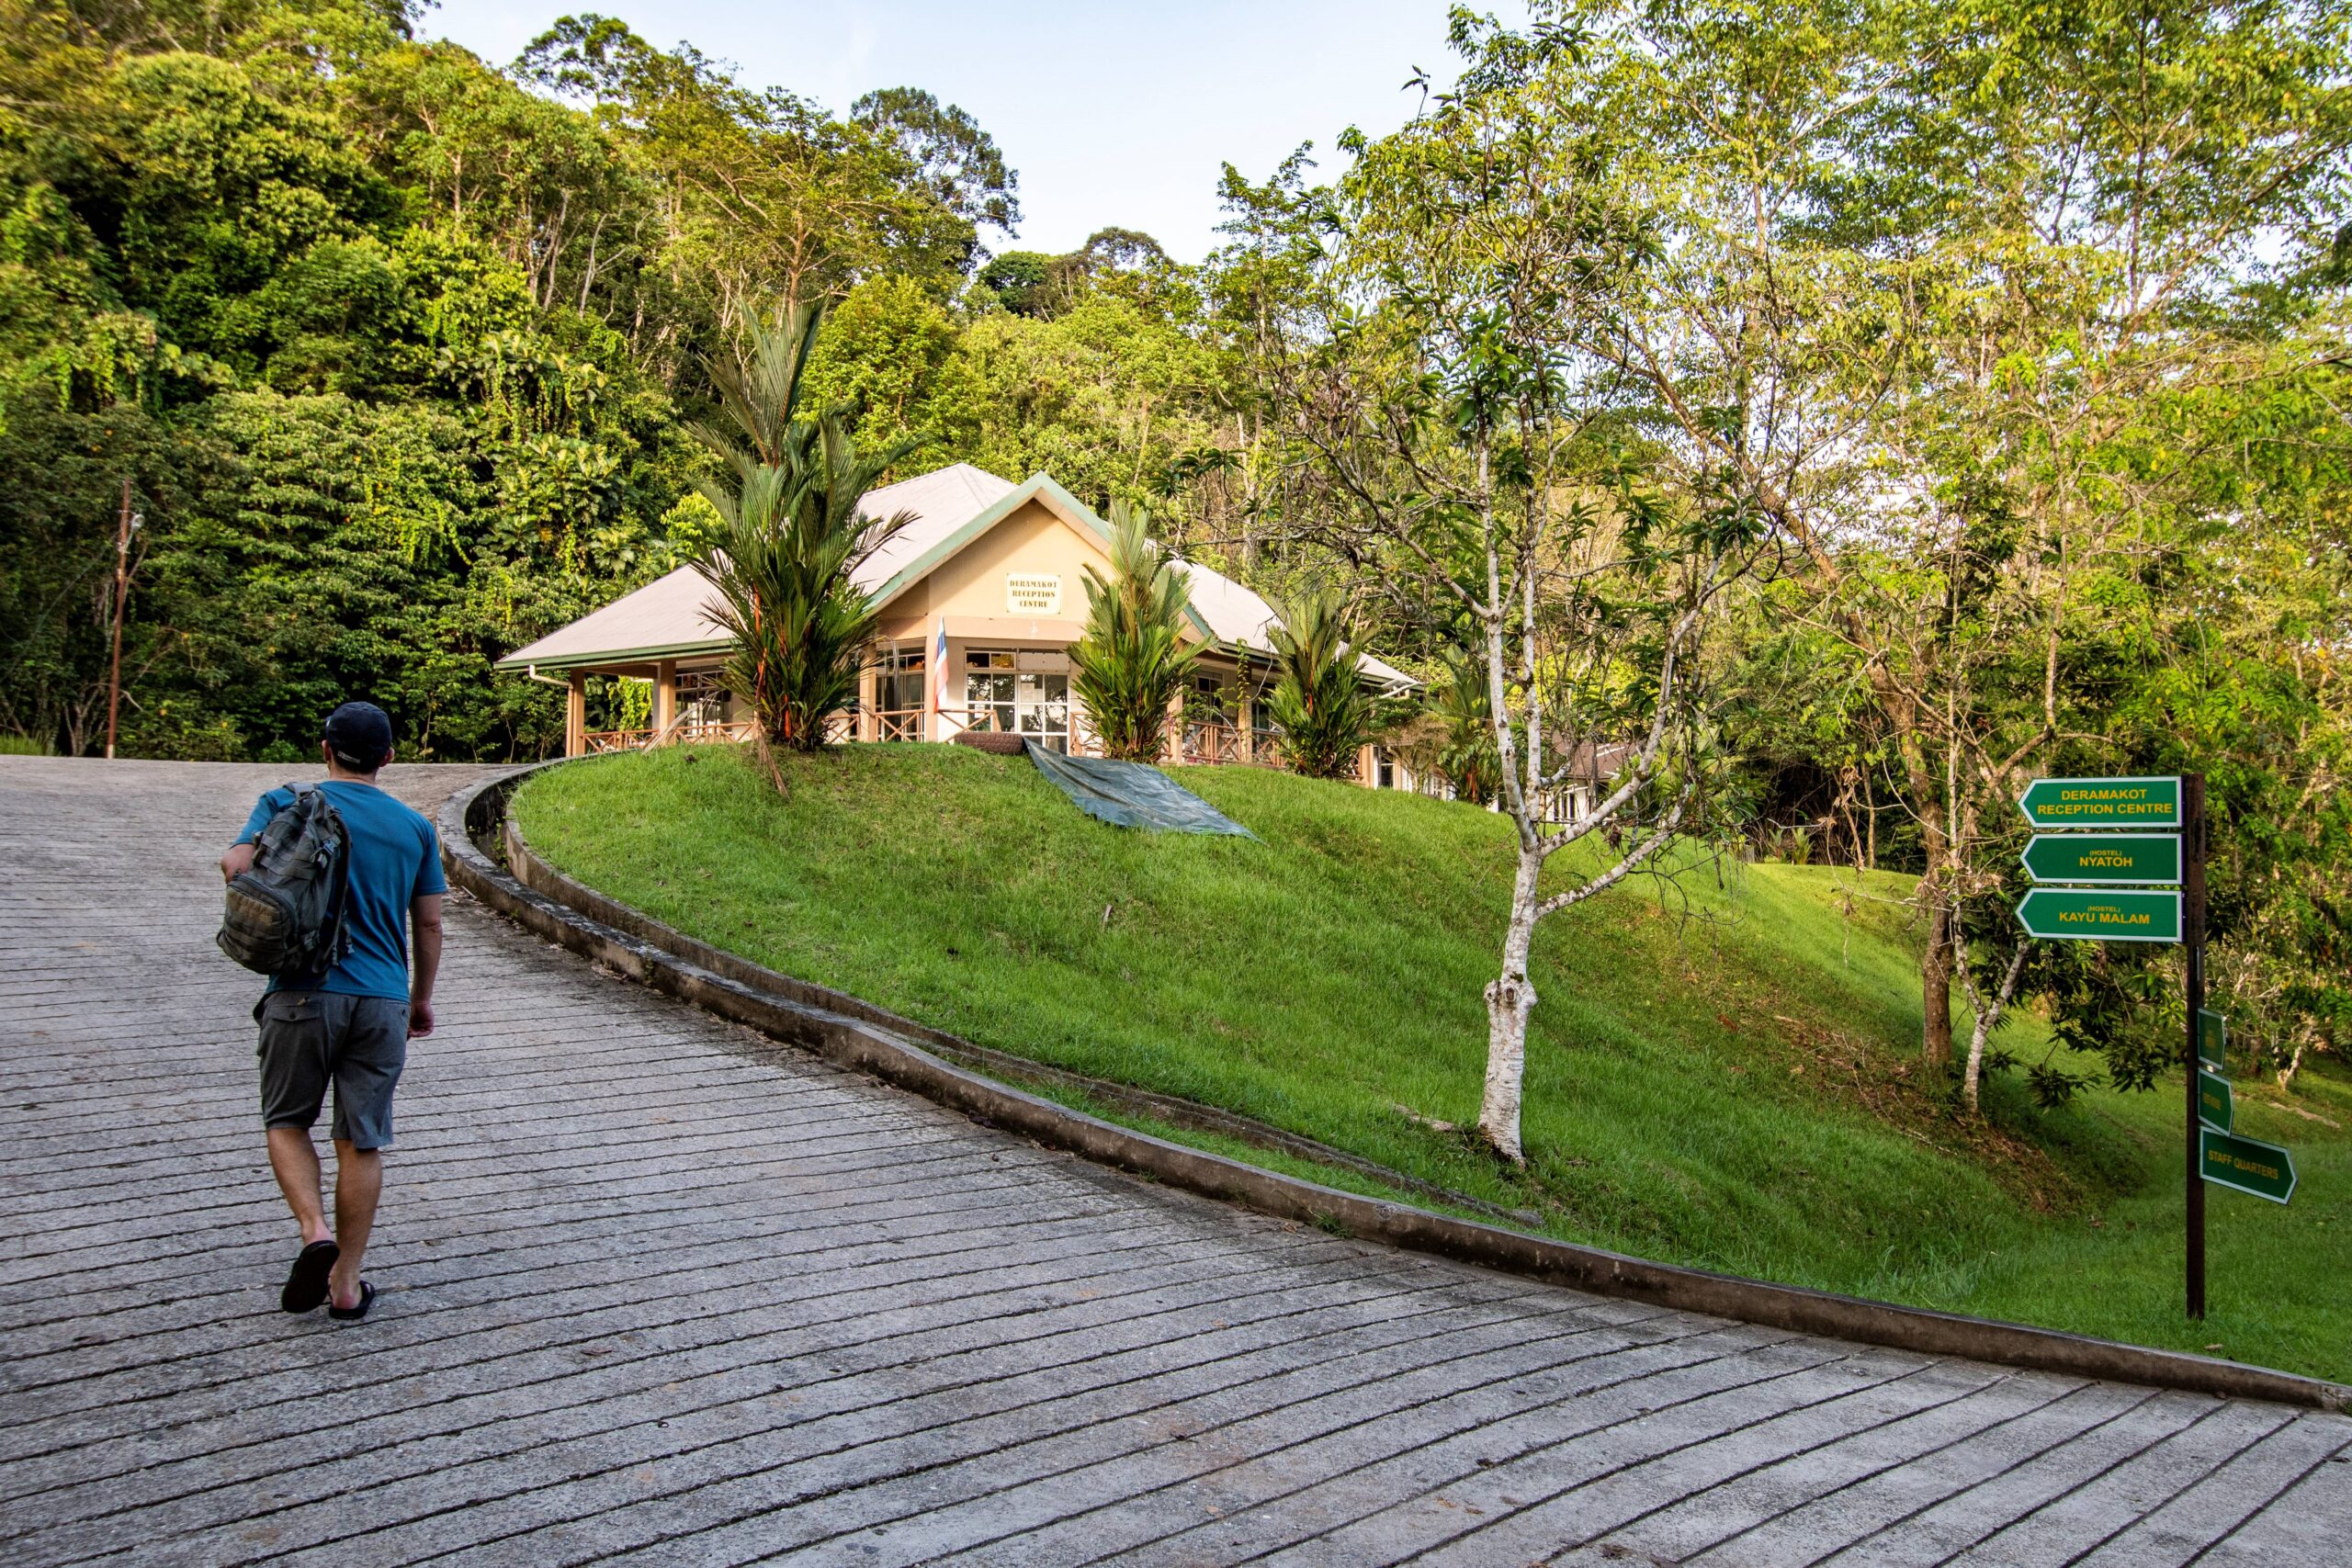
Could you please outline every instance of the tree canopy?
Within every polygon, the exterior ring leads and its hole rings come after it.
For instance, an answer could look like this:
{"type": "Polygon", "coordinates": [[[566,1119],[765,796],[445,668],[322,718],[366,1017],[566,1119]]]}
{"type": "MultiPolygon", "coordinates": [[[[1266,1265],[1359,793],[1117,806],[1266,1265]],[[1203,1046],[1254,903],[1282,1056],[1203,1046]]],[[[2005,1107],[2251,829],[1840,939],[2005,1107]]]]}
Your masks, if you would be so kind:
{"type": "MultiPolygon", "coordinates": [[[[1521,28],[1454,13],[1458,76],[1402,129],[1223,173],[1224,243],[1196,266],[1114,220],[1062,255],[1018,248],[1019,176],[974,116],[911,85],[831,107],[601,15],[565,16],[504,66],[419,36],[408,0],[0,1],[0,729],[72,753],[101,745],[117,529],[126,481],[134,513],[122,748],[135,756],[298,759],[338,697],[381,701],[412,758],[527,758],[560,743],[561,694],[490,668],[504,653],[709,548],[717,523],[696,441],[765,321],[827,307],[800,393],[898,478],[962,459],[1015,479],[1045,468],[1093,507],[1148,507],[1160,545],[1284,598],[1335,584],[1351,595],[1354,637],[1451,693],[1444,749],[1472,793],[1508,799],[1528,765],[1637,754],[1681,604],[1708,606],[1677,680],[1673,756],[1626,796],[1655,822],[1685,790],[1712,831],[1917,874],[1927,1054],[1966,1079],[2012,1065],[1991,1021],[1962,1050],[1951,1023],[2038,997],[2064,1039],[2098,1045],[2116,1081],[2145,1084],[2177,1048],[2162,1011],[2169,954],[2018,945],[2015,785],[2034,773],[2205,771],[2217,809],[2213,976],[2245,1038],[2281,1072],[2352,1025],[2352,835],[2346,308],[2352,301],[2352,14],[2320,0],[1796,0],[1772,6],[1545,0],[1521,28]]],[[[2048,1063],[2016,1065],[2055,1100],[2069,1086],[2048,1063]]]]}

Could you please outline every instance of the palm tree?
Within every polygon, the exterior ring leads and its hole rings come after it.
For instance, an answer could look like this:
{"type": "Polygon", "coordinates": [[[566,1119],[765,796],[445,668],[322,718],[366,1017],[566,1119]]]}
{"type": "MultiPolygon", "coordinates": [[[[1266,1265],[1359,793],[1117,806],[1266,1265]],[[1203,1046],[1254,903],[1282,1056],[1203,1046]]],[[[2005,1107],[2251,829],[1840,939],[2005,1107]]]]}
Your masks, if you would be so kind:
{"type": "Polygon", "coordinates": [[[1484,807],[1499,789],[1500,761],[1490,721],[1491,700],[1484,668],[1464,651],[1448,648],[1442,655],[1446,677],[1432,692],[1427,707],[1444,727],[1437,756],[1437,769],[1453,787],[1455,798],[1484,807]]]}
{"type": "Polygon", "coordinates": [[[1148,761],[1160,755],[1170,705],[1198,660],[1201,646],[1182,641],[1191,606],[1187,581],[1148,532],[1148,513],[1118,501],[1112,507],[1111,576],[1107,581],[1090,566],[1085,570],[1089,614],[1085,634],[1070,649],[1074,683],[1110,758],[1148,761]]]}
{"type": "Polygon", "coordinates": [[[763,744],[808,750],[822,746],[827,716],[852,705],[876,614],[871,597],[853,582],[855,571],[913,515],[876,519],[860,511],[859,499],[920,441],[910,438],[872,454],[858,450],[841,409],[808,412],[800,408],[803,374],[822,321],[823,304],[814,302],[752,331],[748,365],[714,364],[711,370],[731,430],[698,424],[694,432],[731,470],[698,485],[718,512],[722,525],[697,563],[719,592],[710,616],[737,640],[725,671],[729,688],[752,707],[763,744]]]}
{"type": "Polygon", "coordinates": [[[1350,642],[1351,615],[1338,590],[1319,585],[1275,604],[1279,622],[1268,631],[1278,674],[1268,705],[1282,732],[1280,746],[1292,770],[1309,777],[1339,778],[1355,775],[1358,751],[1369,736],[1374,721],[1373,703],[1359,679],[1350,642]]]}

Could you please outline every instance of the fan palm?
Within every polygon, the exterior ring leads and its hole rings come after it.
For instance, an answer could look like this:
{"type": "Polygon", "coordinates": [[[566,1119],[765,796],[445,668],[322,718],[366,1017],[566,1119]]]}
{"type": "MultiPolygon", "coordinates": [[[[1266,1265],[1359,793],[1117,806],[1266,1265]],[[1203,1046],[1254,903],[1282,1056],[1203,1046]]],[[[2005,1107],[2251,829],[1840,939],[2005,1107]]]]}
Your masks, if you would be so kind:
{"type": "Polygon", "coordinates": [[[1147,513],[1115,502],[1112,509],[1111,576],[1107,580],[1089,566],[1085,571],[1089,613],[1085,635],[1069,649],[1075,691],[1087,708],[1108,757],[1148,761],[1160,755],[1171,703],[1196,664],[1201,646],[1182,640],[1191,605],[1188,582],[1159,545],[1148,536],[1147,513]]]}
{"type": "Polygon", "coordinates": [[[878,519],[863,513],[859,499],[920,441],[909,439],[877,451],[860,451],[840,409],[809,412],[801,408],[803,374],[822,322],[823,306],[801,306],[787,318],[752,329],[748,365],[714,365],[712,373],[730,430],[703,423],[694,434],[725,463],[727,471],[698,487],[719,513],[720,525],[698,563],[718,592],[709,616],[731,634],[737,644],[725,670],[729,688],[751,707],[764,743],[811,750],[822,745],[827,716],[854,704],[861,665],[873,633],[876,606],[853,581],[859,567],[912,518],[910,513],[878,519]]]}
{"type": "Polygon", "coordinates": [[[1275,604],[1279,621],[1267,630],[1278,673],[1268,705],[1282,732],[1280,746],[1292,770],[1310,777],[1339,778],[1355,776],[1358,751],[1369,737],[1374,718],[1373,701],[1362,684],[1350,645],[1351,615],[1337,589],[1320,585],[1275,604]]]}

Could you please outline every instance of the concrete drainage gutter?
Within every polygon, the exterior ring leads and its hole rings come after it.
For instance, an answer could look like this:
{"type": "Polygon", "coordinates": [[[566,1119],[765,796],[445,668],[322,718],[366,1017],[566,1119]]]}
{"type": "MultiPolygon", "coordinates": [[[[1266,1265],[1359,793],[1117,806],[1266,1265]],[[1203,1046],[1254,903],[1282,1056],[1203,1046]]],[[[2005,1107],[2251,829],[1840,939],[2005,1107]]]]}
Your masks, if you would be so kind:
{"type": "Polygon", "coordinates": [[[978,1049],[856,999],[751,965],[564,879],[531,856],[504,814],[505,801],[526,768],[459,792],[441,810],[442,853],[451,880],[481,901],[548,940],[672,996],[989,1123],[1102,1164],[1285,1219],[1341,1226],[1355,1235],[1598,1294],[1838,1338],[2074,1375],[2339,1411],[2352,1409],[2352,1389],[2270,1369],[1691,1269],[1585,1247],[1322,1186],[1153,1137],[1069,1109],[956,1066],[939,1052],[978,1049]],[[526,886],[480,846],[497,841],[537,887],[526,886]]]}

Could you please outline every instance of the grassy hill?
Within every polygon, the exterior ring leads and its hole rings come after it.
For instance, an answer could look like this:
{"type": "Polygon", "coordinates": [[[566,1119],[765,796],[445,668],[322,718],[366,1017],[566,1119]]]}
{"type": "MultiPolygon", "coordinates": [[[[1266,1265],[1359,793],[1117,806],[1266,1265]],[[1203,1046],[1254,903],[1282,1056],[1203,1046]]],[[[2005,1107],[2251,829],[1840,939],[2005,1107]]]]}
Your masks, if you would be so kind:
{"type": "MultiPolygon", "coordinates": [[[[939,746],[863,747],[787,764],[788,800],[727,749],[602,759],[540,776],[518,798],[525,834],[555,864],[703,939],[1004,1050],[1250,1114],[1479,1198],[1543,1213],[1548,1234],[1680,1263],[2248,1359],[2339,1379],[2352,1377],[2352,1303],[2342,1288],[2352,1224],[2352,1079],[2307,1067],[2291,1094],[2240,1080],[2239,1130],[2295,1147],[2303,1182],[2290,1209],[2217,1190],[2211,1204],[2212,1315],[2199,1326],[2179,1316],[2180,1086],[2135,1096],[2102,1089],[2055,1113],[1995,1079],[1982,1123],[1954,1114],[1946,1086],[1919,1065],[1915,943],[1905,878],[1814,866],[1696,864],[1671,882],[1637,883],[1547,923],[1537,942],[1522,1175],[1414,1119],[1472,1121],[1483,1079],[1483,987],[1493,971],[1510,875],[1507,824],[1474,807],[1239,768],[1179,770],[1180,778],[1263,840],[1133,833],[1085,818],[1024,761],[939,746]]],[[[2006,1042],[2041,1048],[2030,1017],[2006,1042]]]]}

